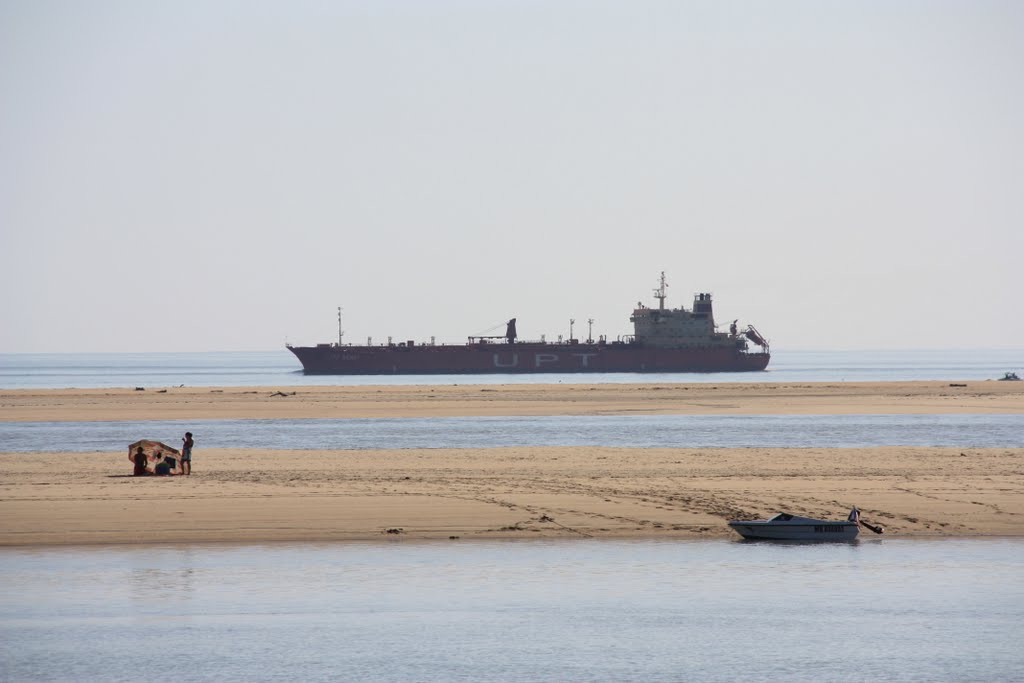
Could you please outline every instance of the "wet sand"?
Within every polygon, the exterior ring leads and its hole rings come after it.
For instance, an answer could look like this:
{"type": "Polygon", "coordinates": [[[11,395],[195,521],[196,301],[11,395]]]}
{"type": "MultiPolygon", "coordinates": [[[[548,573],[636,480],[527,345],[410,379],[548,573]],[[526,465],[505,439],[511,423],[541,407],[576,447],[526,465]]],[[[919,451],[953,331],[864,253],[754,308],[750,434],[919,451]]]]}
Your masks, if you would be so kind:
{"type": "MultiPolygon", "coordinates": [[[[886,527],[886,536],[1024,536],[1024,449],[974,449],[895,447],[860,449],[646,449],[577,447],[306,451],[203,449],[199,441],[192,477],[132,477],[127,452],[78,454],[0,453],[0,545],[185,542],[294,541],[583,537],[688,538],[732,537],[726,519],[763,517],[781,511],[842,520],[852,504],[860,507],[866,520],[886,527]]],[[[0,391],[0,418],[5,421],[430,416],[489,415],[1023,413],[1024,383],[968,382],[965,387],[936,382],[778,385],[555,385],[218,389],[0,391]]]]}

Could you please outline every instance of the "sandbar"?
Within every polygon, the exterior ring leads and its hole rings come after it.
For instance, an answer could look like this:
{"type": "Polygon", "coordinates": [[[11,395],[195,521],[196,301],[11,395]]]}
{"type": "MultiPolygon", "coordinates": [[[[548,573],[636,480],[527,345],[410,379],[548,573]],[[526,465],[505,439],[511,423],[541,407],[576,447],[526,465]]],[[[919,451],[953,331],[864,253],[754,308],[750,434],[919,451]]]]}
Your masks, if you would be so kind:
{"type": "Polygon", "coordinates": [[[765,383],[553,384],[394,386],[218,387],[151,387],[110,389],[0,390],[0,421],[74,421],[425,417],[482,416],[716,414],[877,414],[1024,413],[1024,382],[984,381],[960,382],[765,383]]]}
{"type": "MultiPolygon", "coordinates": [[[[0,546],[32,545],[308,541],[369,541],[570,538],[732,539],[726,520],[760,518],[780,512],[842,520],[852,504],[860,507],[866,520],[885,527],[882,537],[862,530],[862,539],[910,537],[1024,536],[1024,449],[887,447],[853,449],[541,447],[318,451],[203,448],[198,442],[193,476],[133,477],[126,451],[93,453],[0,453],[0,546]]],[[[492,415],[785,414],[1024,413],[1024,383],[984,382],[823,383],[798,384],[472,385],[337,387],[0,390],[0,421],[45,421],[412,417],[492,415]]]]}

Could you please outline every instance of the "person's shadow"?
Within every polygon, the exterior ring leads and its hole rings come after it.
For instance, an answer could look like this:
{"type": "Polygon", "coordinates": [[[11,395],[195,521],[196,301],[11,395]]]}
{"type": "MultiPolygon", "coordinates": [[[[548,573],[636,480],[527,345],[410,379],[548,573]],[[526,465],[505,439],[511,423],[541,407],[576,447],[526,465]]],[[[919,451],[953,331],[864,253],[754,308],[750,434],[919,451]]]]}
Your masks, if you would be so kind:
{"type": "Polygon", "coordinates": [[[107,478],[146,478],[167,479],[171,479],[175,478],[180,475],[173,474],[165,475],[158,475],[151,473],[143,476],[130,475],[126,474],[118,475],[106,475],[107,478]]]}

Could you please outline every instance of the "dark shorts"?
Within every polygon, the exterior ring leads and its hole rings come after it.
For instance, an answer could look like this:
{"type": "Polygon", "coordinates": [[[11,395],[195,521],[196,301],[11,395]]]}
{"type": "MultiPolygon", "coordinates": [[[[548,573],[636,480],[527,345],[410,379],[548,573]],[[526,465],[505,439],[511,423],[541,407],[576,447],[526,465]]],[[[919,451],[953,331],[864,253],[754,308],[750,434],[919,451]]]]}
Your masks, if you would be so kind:
{"type": "Polygon", "coordinates": [[[191,462],[191,451],[189,450],[185,450],[187,451],[183,451],[182,456],[181,458],[183,462],[191,462]]]}

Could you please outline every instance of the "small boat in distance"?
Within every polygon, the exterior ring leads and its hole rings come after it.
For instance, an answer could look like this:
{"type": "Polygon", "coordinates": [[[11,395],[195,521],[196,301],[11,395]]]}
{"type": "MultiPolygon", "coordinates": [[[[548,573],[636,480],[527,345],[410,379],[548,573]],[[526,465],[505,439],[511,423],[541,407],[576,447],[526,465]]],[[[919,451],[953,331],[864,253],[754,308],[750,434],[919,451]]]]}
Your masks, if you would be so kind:
{"type": "Polygon", "coordinates": [[[999,381],[1020,381],[1020,377],[1014,372],[1008,372],[1001,378],[999,378],[999,381]]]}
{"type": "Polygon", "coordinates": [[[832,521],[796,516],[783,512],[765,520],[737,520],[728,522],[729,526],[746,539],[757,540],[818,541],[851,541],[857,538],[859,531],[859,514],[855,507],[846,521],[832,521]]]}

